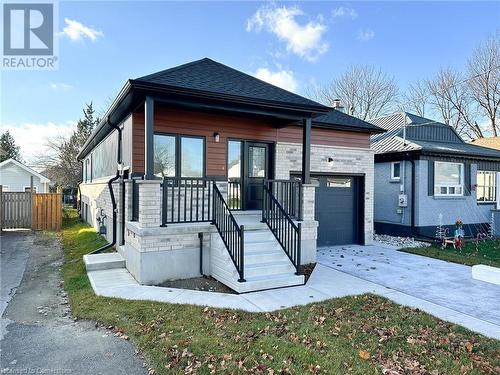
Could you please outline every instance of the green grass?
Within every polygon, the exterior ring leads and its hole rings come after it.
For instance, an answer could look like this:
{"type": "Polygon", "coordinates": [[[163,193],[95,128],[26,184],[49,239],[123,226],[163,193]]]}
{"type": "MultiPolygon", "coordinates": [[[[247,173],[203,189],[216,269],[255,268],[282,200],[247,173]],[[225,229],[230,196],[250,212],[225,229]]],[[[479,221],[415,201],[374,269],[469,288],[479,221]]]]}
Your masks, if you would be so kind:
{"type": "Polygon", "coordinates": [[[435,245],[425,248],[409,248],[401,249],[401,251],[426,256],[443,260],[472,266],[473,265],[482,264],[496,267],[500,267],[500,241],[496,240],[485,240],[477,243],[473,240],[469,240],[462,249],[454,249],[453,246],[448,245],[448,247],[442,250],[440,245],[435,245]]]}
{"type": "Polygon", "coordinates": [[[385,299],[372,295],[336,299],[272,313],[249,313],[240,311],[141,301],[129,301],[98,297],[92,292],[82,261],[82,255],[104,244],[104,240],[77,219],[74,210],[66,210],[62,235],[65,255],[64,278],[74,316],[110,325],[129,338],[145,356],[155,374],[232,373],[291,374],[319,373],[332,374],[381,374],[384,369],[394,370],[391,374],[423,373],[448,374],[466,373],[471,374],[497,373],[500,369],[500,343],[473,333],[462,328],[439,320],[417,310],[400,306],[385,299]]]}

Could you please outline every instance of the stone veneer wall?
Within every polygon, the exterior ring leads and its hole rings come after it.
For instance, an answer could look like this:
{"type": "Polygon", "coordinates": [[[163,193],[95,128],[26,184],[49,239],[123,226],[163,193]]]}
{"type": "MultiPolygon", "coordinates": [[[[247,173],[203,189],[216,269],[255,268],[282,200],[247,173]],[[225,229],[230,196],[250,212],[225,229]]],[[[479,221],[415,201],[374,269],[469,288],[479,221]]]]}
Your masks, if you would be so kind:
{"type": "MultiPolygon", "coordinates": [[[[369,149],[353,148],[319,145],[311,145],[311,173],[332,173],[363,174],[365,178],[365,224],[364,229],[366,245],[373,243],[373,227],[374,161],[374,153],[369,149]],[[328,163],[329,157],[333,158],[333,163],[328,163]]],[[[276,144],[276,153],[275,178],[280,179],[288,179],[290,176],[290,172],[300,172],[302,161],[302,144],[280,142],[276,144]]]]}

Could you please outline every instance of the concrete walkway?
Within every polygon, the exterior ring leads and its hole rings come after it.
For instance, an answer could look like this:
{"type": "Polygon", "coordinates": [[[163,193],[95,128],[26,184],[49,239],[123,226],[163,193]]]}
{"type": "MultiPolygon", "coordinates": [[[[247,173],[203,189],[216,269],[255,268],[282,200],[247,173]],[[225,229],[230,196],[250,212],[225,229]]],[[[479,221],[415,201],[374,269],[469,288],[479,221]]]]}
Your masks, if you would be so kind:
{"type": "Polygon", "coordinates": [[[405,293],[334,269],[323,258],[326,253],[321,255],[322,261],[318,263],[307,284],[302,286],[248,293],[239,295],[140,285],[135,280],[125,269],[94,271],[88,273],[93,288],[96,294],[102,296],[134,300],[149,300],[161,302],[239,309],[251,312],[266,312],[340,297],[370,293],[376,294],[390,299],[399,304],[418,308],[440,318],[466,327],[474,331],[493,338],[500,339],[500,325],[480,319],[475,317],[405,293]]]}

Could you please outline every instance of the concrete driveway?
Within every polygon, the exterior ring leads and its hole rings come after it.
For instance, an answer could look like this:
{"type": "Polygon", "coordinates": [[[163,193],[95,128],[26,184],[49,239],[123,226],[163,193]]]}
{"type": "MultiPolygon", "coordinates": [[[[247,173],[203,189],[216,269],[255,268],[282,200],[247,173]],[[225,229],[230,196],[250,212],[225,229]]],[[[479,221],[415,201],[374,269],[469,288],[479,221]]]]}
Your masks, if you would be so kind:
{"type": "Polygon", "coordinates": [[[143,365],[143,360],[129,341],[114,336],[112,332],[104,329],[97,329],[92,322],[73,321],[61,280],[62,250],[57,236],[30,232],[3,232],[0,237],[1,253],[1,300],[0,373],[27,374],[35,373],[94,374],[147,374],[147,370],[143,365]]]}
{"type": "Polygon", "coordinates": [[[471,274],[471,267],[406,253],[381,245],[366,246],[350,245],[346,246],[323,247],[318,249],[318,262],[329,267],[426,301],[487,322],[500,326],[500,286],[472,279],[471,274]]]}

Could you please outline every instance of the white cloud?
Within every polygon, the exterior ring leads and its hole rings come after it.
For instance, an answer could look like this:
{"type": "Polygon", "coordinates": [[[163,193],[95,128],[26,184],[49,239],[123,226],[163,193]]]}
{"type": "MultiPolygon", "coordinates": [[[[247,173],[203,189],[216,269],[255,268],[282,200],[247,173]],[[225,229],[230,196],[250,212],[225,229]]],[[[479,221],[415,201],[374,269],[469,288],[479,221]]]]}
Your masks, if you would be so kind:
{"type": "Polygon", "coordinates": [[[355,9],[346,7],[338,7],[332,11],[332,15],[334,18],[341,17],[345,17],[350,18],[354,20],[358,17],[358,15],[355,9]]]}
{"type": "Polygon", "coordinates": [[[100,37],[104,36],[103,32],[88,26],[86,26],[78,21],[65,18],[66,25],[63,29],[63,31],[58,34],[68,37],[72,41],[77,42],[87,38],[94,42],[100,37]]]}
{"type": "Polygon", "coordinates": [[[358,31],[358,35],[357,39],[361,41],[366,41],[364,42],[371,40],[375,37],[375,33],[373,30],[369,29],[361,29],[358,31]]]}
{"type": "Polygon", "coordinates": [[[50,83],[49,87],[54,90],[68,90],[72,88],[72,86],[68,84],[64,83],[50,83]]]}
{"type": "Polygon", "coordinates": [[[300,24],[296,18],[305,14],[298,6],[288,7],[278,7],[274,5],[260,7],[257,11],[251,18],[247,20],[247,31],[254,31],[259,32],[264,28],[269,32],[277,36],[280,41],[285,42],[287,51],[295,54],[309,61],[315,61],[322,54],[328,50],[328,43],[322,40],[327,28],[320,15],[316,21],[309,20],[307,23],[300,24]]]}
{"type": "Polygon", "coordinates": [[[8,130],[14,138],[16,143],[20,148],[21,154],[25,161],[31,163],[37,163],[41,155],[46,155],[49,151],[47,144],[49,140],[55,140],[61,137],[68,137],[76,127],[76,121],[68,121],[63,123],[55,123],[51,122],[40,124],[33,123],[11,124],[0,125],[0,134],[8,130]]]}
{"type": "Polygon", "coordinates": [[[293,72],[289,70],[284,70],[272,71],[266,68],[260,68],[254,73],[255,77],[279,87],[292,92],[296,92],[298,87],[298,83],[294,76],[293,72]]]}

